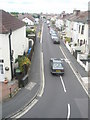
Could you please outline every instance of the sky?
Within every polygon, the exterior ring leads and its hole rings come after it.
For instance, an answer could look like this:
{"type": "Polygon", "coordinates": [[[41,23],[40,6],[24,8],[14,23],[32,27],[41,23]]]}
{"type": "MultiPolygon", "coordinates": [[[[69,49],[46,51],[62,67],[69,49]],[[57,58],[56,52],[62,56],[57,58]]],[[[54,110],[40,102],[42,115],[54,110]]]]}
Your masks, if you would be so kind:
{"type": "Polygon", "coordinates": [[[0,9],[2,9],[8,12],[19,12],[23,13],[21,12],[30,13],[42,13],[40,12],[47,13],[56,13],[58,14],[62,12],[63,11],[67,12],[65,13],[69,13],[73,12],[74,9],[84,11],[88,10],[88,3],[90,0],[0,0],[0,9]]]}

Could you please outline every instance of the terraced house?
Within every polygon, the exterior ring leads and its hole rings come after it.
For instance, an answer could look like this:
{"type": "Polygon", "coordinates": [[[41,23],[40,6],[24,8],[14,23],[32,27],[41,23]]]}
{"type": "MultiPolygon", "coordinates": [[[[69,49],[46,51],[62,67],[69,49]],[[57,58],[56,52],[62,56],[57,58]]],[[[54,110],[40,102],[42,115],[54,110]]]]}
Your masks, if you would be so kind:
{"type": "Polygon", "coordinates": [[[11,81],[13,77],[14,72],[14,68],[18,65],[14,63],[16,62],[15,61],[18,57],[18,55],[23,55],[28,49],[28,40],[26,38],[26,27],[24,23],[24,22],[21,21],[15,17],[9,14],[9,13],[2,10],[0,10],[0,81],[4,81],[6,77],[9,80],[7,81],[11,81]]]}
{"type": "Polygon", "coordinates": [[[89,67],[90,69],[89,64],[88,57],[90,53],[90,38],[89,40],[90,36],[89,38],[90,34],[89,36],[90,31],[90,27],[89,16],[90,12],[88,11],[73,10],[73,13],[68,14],[64,13],[64,16],[59,18],[57,22],[59,21],[59,25],[55,27],[58,27],[60,30],[61,31],[60,34],[64,40],[66,40],[66,36],[67,37],[69,41],[67,42],[67,46],[71,53],[72,54],[76,57],[77,61],[84,67],[86,71],[89,71],[89,67]],[[63,29],[60,29],[61,26],[63,28],[63,25],[64,25],[65,28],[63,29]],[[64,32],[65,34],[62,33],[64,32]],[[63,23],[62,25],[62,21],[63,23]]]}

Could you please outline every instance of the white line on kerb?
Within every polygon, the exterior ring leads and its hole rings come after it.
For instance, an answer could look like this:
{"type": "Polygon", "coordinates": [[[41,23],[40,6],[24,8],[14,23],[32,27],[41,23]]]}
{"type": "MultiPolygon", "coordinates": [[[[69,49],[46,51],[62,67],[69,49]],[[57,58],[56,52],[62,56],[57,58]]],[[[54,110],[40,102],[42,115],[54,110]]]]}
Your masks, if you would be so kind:
{"type": "Polygon", "coordinates": [[[20,112],[12,117],[10,118],[20,118],[21,117],[29,111],[38,101],[37,99],[34,99],[29,106],[28,106],[24,109],[22,109],[24,110],[20,112]]]}
{"type": "Polygon", "coordinates": [[[42,28],[41,37],[40,42],[42,45],[42,40],[43,30],[43,26],[42,24],[42,28]]]}
{"type": "Polygon", "coordinates": [[[68,104],[68,109],[67,120],[69,120],[70,116],[70,104],[68,104]]]}
{"type": "Polygon", "coordinates": [[[43,52],[41,52],[41,72],[42,76],[41,80],[42,78],[41,85],[41,89],[39,94],[37,95],[40,97],[43,95],[44,91],[45,82],[44,73],[44,67],[43,56],[43,52]]]}
{"type": "Polygon", "coordinates": [[[67,58],[60,45],[59,47],[61,50],[65,58],[66,60],[67,58]]]}
{"type": "Polygon", "coordinates": [[[62,76],[60,76],[61,82],[63,86],[64,92],[66,92],[66,90],[64,82],[62,78],[62,76]]]}

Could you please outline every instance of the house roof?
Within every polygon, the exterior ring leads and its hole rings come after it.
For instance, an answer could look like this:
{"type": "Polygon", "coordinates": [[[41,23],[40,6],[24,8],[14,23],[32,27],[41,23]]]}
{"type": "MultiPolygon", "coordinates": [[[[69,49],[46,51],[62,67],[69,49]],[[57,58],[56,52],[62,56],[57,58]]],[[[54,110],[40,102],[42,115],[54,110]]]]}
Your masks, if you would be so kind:
{"type": "Polygon", "coordinates": [[[83,11],[85,12],[80,12],[79,16],[78,16],[73,20],[77,22],[87,23],[88,18],[89,14],[88,16],[88,11],[83,11]]]}
{"type": "Polygon", "coordinates": [[[27,18],[30,19],[33,23],[34,21],[34,19],[32,15],[30,14],[26,14],[22,15],[24,14],[19,14],[18,17],[19,20],[24,20],[22,19],[27,18]]]}
{"type": "Polygon", "coordinates": [[[80,11],[77,15],[72,13],[72,14],[68,16],[70,17],[66,18],[71,21],[79,22],[83,23],[87,23],[88,17],[89,19],[89,14],[90,12],[86,11],[80,11]]]}
{"type": "Polygon", "coordinates": [[[10,32],[10,28],[12,31],[20,28],[24,26],[25,26],[24,22],[21,21],[14,16],[10,15],[9,13],[2,10],[0,10],[0,32],[1,34],[5,34],[10,32]]]}

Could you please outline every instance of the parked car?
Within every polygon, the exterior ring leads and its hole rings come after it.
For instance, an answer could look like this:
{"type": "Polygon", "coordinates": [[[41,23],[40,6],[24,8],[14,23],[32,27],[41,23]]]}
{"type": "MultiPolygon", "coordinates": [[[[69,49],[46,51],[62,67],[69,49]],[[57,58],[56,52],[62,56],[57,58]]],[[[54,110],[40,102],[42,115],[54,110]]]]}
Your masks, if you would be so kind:
{"type": "Polygon", "coordinates": [[[50,35],[55,34],[55,32],[51,27],[50,29],[50,33],[49,31],[50,35]]]}
{"type": "Polygon", "coordinates": [[[48,28],[50,28],[50,24],[48,24],[48,28]]]}
{"type": "Polygon", "coordinates": [[[50,70],[52,74],[61,75],[65,74],[64,73],[64,67],[61,59],[53,58],[51,58],[50,61],[50,70]]]}
{"type": "Polygon", "coordinates": [[[57,39],[57,37],[56,33],[52,33],[51,35],[51,39],[57,39]]]}
{"type": "Polygon", "coordinates": [[[54,44],[60,44],[60,41],[58,37],[57,37],[53,39],[52,39],[54,44]]]}

